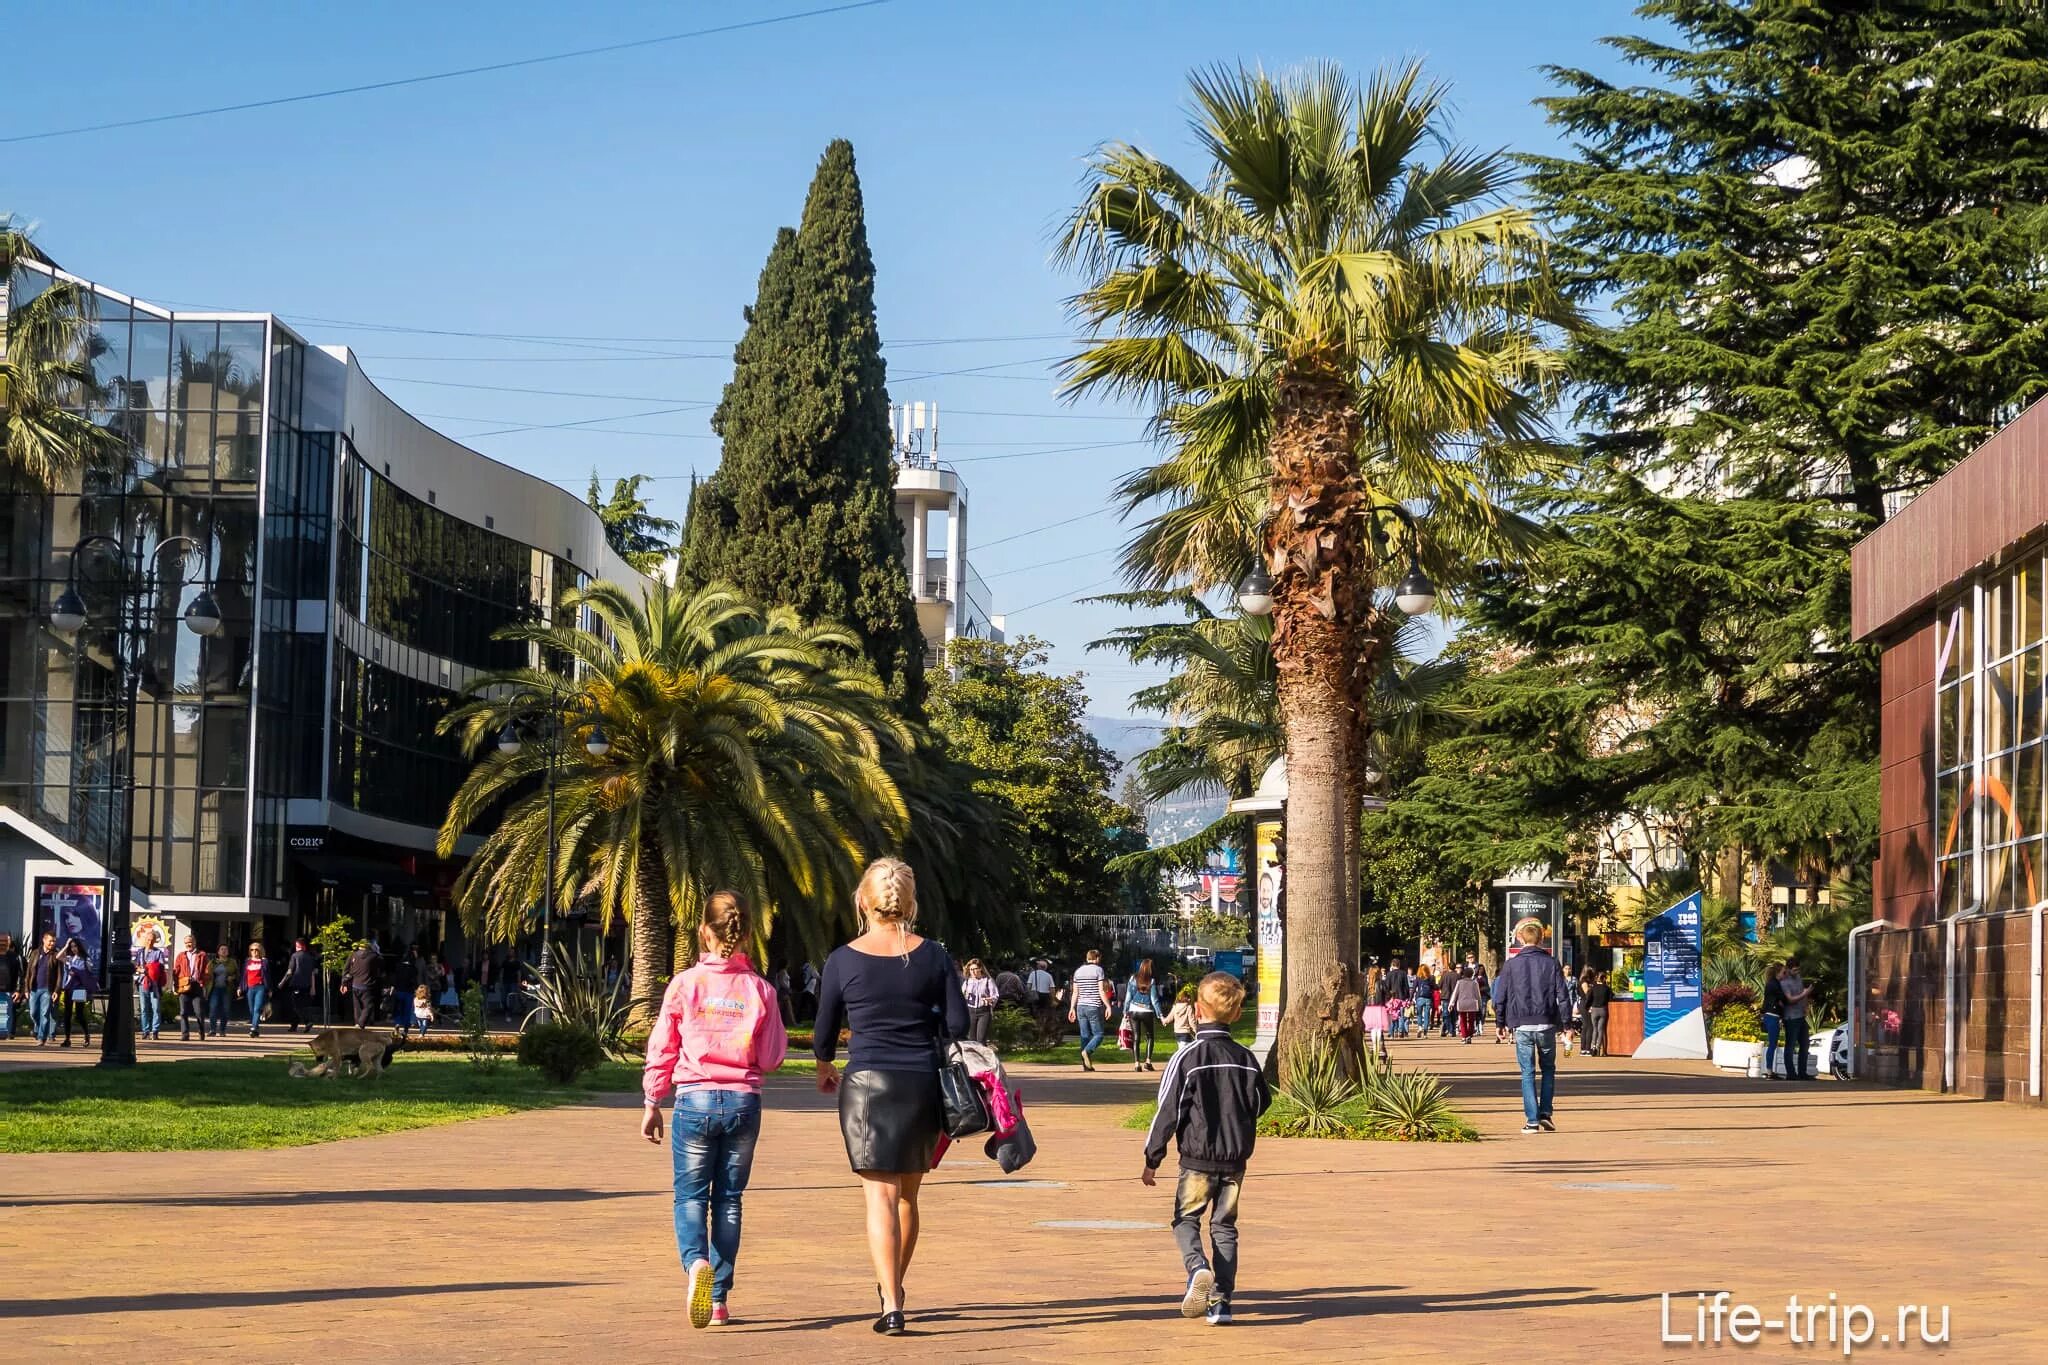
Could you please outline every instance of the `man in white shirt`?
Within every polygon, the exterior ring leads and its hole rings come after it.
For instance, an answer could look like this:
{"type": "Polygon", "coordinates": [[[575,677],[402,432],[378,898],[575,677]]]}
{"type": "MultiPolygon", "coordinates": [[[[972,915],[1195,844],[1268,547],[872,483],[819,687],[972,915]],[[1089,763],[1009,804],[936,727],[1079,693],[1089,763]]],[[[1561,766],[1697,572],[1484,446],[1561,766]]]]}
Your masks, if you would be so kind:
{"type": "Polygon", "coordinates": [[[1054,979],[1047,969],[1048,963],[1042,959],[1036,959],[1026,978],[1025,984],[1031,1008],[1035,1011],[1043,1009],[1050,999],[1054,988],[1054,979]]]}
{"type": "Polygon", "coordinates": [[[1107,975],[1101,964],[1101,951],[1092,949],[1087,951],[1085,964],[1075,970],[1067,1020],[1077,1024],[1081,1041],[1081,1066],[1084,1071],[1093,1072],[1092,1054],[1106,1036],[1106,1022],[1113,1016],[1112,993],[1107,975]]]}

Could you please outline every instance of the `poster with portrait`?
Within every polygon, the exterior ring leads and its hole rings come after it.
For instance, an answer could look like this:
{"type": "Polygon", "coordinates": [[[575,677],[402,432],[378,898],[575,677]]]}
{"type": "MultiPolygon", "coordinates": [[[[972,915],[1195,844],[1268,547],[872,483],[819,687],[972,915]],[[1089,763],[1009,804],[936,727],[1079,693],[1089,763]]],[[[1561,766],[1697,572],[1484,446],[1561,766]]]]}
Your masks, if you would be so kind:
{"type": "Polygon", "coordinates": [[[1256,971],[1257,994],[1255,1051],[1263,1058],[1276,1045],[1283,994],[1284,927],[1282,917],[1283,872],[1278,854],[1282,826],[1278,820],[1260,820],[1255,829],[1255,861],[1257,876],[1255,943],[1257,952],[1256,971]]]}
{"type": "Polygon", "coordinates": [[[69,939],[76,938],[82,946],[95,977],[103,977],[105,909],[108,891],[106,882],[37,877],[34,889],[38,935],[45,930],[54,934],[60,949],[69,939]]]}

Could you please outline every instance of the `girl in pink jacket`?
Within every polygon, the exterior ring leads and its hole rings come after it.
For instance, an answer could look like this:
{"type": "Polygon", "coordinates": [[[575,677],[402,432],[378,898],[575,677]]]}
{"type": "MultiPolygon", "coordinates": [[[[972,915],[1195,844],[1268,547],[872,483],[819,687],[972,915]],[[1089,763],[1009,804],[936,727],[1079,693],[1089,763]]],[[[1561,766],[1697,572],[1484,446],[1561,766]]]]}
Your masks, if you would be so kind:
{"type": "Polygon", "coordinates": [[[643,1077],[643,1136],[658,1145],[663,1139],[662,1102],[674,1093],[673,1151],[674,1223],[680,1255],[688,1277],[688,1314],[692,1326],[724,1325],[740,1240],[742,1202],[761,1125],[761,1076],[781,1066],[788,1043],[775,991],[738,948],[749,935],[747,908],[735,893],[720,890],[708,899],[698,932],[699,960],[671,980],[649,1039],[643,1077]]]}

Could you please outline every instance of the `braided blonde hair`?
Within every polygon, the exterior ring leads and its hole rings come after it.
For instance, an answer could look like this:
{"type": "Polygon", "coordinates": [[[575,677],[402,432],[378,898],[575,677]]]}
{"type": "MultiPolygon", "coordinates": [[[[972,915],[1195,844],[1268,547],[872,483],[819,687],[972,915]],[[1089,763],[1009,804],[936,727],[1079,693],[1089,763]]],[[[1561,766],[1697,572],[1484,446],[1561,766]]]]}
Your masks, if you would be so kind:
{"type": "Polygon", "coordinates": [[[721,957],[732,957],[747,930],[747,908],[743,899],[735,892],[721,889],[707,898],[699,927],[699,939],[702,952],[715,953],[721,957]]]}
{"type": "Polygon", "coordinates": [[[895,925],[905,935],[914,927],[918,915],[914,874],[909,866],[899,859],[883,858],[871,863],[861,879],[855,897],[856,907],[864,920],[895,925]]]}

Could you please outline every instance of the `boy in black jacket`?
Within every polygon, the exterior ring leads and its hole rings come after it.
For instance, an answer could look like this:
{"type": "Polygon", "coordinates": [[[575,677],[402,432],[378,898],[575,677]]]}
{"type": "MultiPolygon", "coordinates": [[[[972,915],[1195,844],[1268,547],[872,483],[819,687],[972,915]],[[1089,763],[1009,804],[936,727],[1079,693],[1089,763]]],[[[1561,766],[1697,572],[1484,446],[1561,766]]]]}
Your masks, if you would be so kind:
{"type": "Polygon", "coordinates": [[[1257,1122],[1271,1102],[1269,1087],[1254,1055],[1230,1036],[1230,1026],[1241,1014],[1245,988],[1234,975],[1218,972],[1202,978],[1196,998],[1196,1039],[1176,1052],[1161,1080],[1157,1113],[1146,1138],[1143,1184],[1153,1186],[1170,1137],[1178,1143],[1180,1167],[1172,1226],[1188,1275],[1180,1310],[1185,1319],[1205,1315],[1211,1325],[1230,1325],[1237,1266],[1236,1220],[1243,1176],[1255,1143],[1257,1122]],[[1213,1260],[1204,1256],[1200,1221],[1205,1209],[1209,1215],[1213,1260]]]}

